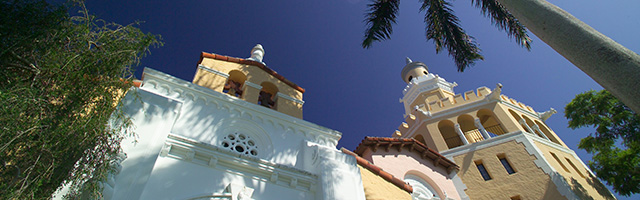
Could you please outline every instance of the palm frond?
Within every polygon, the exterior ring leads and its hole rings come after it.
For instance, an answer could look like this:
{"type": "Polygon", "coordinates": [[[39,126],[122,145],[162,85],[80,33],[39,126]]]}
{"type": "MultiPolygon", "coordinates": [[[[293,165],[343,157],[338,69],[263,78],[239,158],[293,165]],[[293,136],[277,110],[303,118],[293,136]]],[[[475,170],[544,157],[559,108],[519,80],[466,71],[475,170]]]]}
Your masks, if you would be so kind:
{"type": "Polygon", "coordinates": [[[528,35],[527,31],[523,25],[507,10],[498,2],[495,0],[472,0],[472,3],[477,7],[481,9],[481,11],[485,16],[490,18],[493,24],[502,29],[506,31],[509,37],[515,38],[517,44],[524,47],[529,51],[531,47],[530,44],[532,40],[528,35]]]}
{"type": "Polygon", "coordinates": [[[396,23],[396,17],[399,6],[399,0],[373,0],[372,3],[367,5],[369,11],[365,14],[366,18],[365,20],[367,27],[364,39],[362,43],[363,48],[369,48],[374,41],[379,41],[389,39],[392,32],[392,25],[396,23]]]}
{"type": "Polygon", "coordinates": [[[436,46],[436,52],[440,52],[443,47],[447,49],[450,56],[452,56],[457,66],[458,71],[462,72],[468,67],[474,64],[475,61],[483,58],[477,45],[473,40],[473,37],[466,34],[464,30],[460,27],[458,18],[454,15],[450,4],[444,0],[422,0],[422,5],[419,11],[426,11],[424,20],[426,24],[426,34],[427,40],[433,40],[436,46]]]}

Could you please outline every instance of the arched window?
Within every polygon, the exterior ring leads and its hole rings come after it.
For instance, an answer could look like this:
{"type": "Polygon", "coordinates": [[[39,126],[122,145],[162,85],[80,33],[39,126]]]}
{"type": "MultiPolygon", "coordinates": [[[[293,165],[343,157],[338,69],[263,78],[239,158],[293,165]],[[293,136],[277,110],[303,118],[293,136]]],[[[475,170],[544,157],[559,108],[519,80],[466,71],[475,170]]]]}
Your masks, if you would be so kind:
{"type": "Polygon", "coordinates": [[[250,136],[240,133],[231,133],[224,137],[221,143],[222,147],[245,155],[257,156],[258,154],[258,148],[256,143],[250,136]]]}
{"type": "Polygon", "coordinates": [[[454,128],[454,123],[448,120],[443,120],[438,123],[438,128],[449,149],[459,146],[463,145],[463,143],[461,139],[457,134],[454,128]]]}
{"type": "Polygon", "coordinates": [[[277,97],[276,99],[276,95],[278,92],[278,88],[272,83],[268,82],[264,82],[261,84],[262,88],[262,89],[259,94],[258,100],[258,104],[269,108],[275,109],[276,103],[277,97]]]}
{"type": "Polygon", "coordinates": [[[535,122],[544,134],[553,142],[559,144],[561,144],[559,140],[555,137],[553,135],[549,129],[548,129],[546,125],[536,120],[536,122],[535,122]]]}
{"type": "Polygon", "coordinates": [[[524,115],[522,115],[522,117],[525,121],[528,126],[532,129],[533,133],[534,134],[539,135],[537,136],[544,137],[534,129],[534,125],[533,121],[526,116],[524,115]]]}
{"type": "Polygon", "coordinates": [[[241,97],[243,92],[242,87],[247,78],[245,74],[237,70],[233,70],[229,72],[229,76],[223,88],[223,92],[232,96],[241,97]]]}
{"type": "Polygon", "coordinates": [[[522,129],[520,130],[526,131],[528,132],[527,128],[523,125],[520,122],[520,121],[522,118],[512,110],[510,109],[509,108],[509,113],[513,116],[516,121],[516,123],[521,125],[522,129]]]}
{"type": "Polygon", "coordinates": [[[495,116],[495,115],[491,110],[487,109],[481,109],[477,112],[477,116],[480,121],[482,125],[485,129],[490,135],[493,134],[492,136],[501,135],[505,133],[504,129],[502,128],[501,124],[495,116]]]}
{"type": "Polygon", "coordinates": [[[405,182],[412,186],[413,190],[412,197],[412,199],[417,200],[429,199],[436,198],[440,198],[436,190],[429,183],[418,176],[410,174],[407,174],[404,179],[405,182]]]}

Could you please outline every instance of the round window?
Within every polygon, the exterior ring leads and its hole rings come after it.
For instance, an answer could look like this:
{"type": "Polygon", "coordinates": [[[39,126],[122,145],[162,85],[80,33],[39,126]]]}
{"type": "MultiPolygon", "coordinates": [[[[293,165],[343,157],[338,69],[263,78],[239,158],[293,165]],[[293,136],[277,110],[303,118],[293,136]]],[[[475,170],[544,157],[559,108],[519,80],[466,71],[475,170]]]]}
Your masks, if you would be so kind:
{"type": "Polygon", "coordinates": [[[224,137],[222,142],[221,143],[222,147],[242,154],[254,156],[257,156],[258,152],[257,146],[255,141],[253,139],[246,135],[241,133],[232,133],[224,137]]]}

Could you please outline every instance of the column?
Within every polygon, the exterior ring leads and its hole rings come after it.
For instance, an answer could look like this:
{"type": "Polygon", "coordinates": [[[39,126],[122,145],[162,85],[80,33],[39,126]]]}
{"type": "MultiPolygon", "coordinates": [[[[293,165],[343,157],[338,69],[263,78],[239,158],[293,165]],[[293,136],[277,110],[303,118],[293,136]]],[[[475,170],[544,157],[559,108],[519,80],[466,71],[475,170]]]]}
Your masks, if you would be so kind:
{"type": "Polygon", "coordinates": [[[524,119],[520,119],[519,122],[520,124],[526,128],[529,133],[535,134],[535,133],[531,127],[529,126],[528,125],[525,121],[524,119]]]}
{"type": "Polygon", "coordinates": [[[484,128],[481,123],[480,119],[475,119],[474,122],[475,125],[479,130],[483,136],[485,140],[491,138],[487,131],[484,128]]]}
{"type": "Polygon", "coordinates": [[[457,133],[462,141],[464,145],[470,144],[469,143],[461,129],[459,124],[455,124],[454,128],[457,133]]]}
{"type": "Polygon", "coordinates": [[[245,80],[244,87],[243,91],[244,90],[242,98],[246,101],[249,102],[256,104],[258,101],[258,97],[260,92],[262,88],[262,86],[245,80]]]}
{"type": "Polygon", "coordinates": [[[545,132],[542,132],[537,124],[535,124],[531,127],[536,131],[544,138],[548,140],[551,140],[543,133],[545,132]]]}

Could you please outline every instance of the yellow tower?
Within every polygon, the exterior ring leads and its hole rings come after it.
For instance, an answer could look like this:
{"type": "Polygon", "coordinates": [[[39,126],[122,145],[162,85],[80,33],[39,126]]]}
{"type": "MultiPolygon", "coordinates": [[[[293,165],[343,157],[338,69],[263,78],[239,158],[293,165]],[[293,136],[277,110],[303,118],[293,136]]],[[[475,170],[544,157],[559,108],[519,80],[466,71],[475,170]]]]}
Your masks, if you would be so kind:
{"type": "Polygon", "coordinates": [[[579,158],[544,122],[556,112],[553,108],[545,112],[536,112],[533,108],[502,94],[502,85],[498,83],[494,90],[483,86],[474,91],[468,91],[457,95],[453,89],[458,84],[449,82],[435,74],[430,73],[424,63],[412,61],[407,57],[407,63],[400,76],[407,84],[400,102],[404,104],[406,119],[392,136],[398,138],[413,138],[455,162],[460,168],[453,178],[459,193],[465,198],[476,199],[615,199],[612,195],[579,158]]]}
{"type": "Polygon", "coordinates": [[[267,67],[263,60],[265,52],[262,46],[258,43],[251,51],[251,57],[246,59],[238,58],[203,52],[200,59],[196,73],[193,79],[193,83],[201,86],[206,87],[218,92],[225,93],[242,100],[249,102],[258,104],[268,108],[273,109],[285,114],[302,119],[302,107],[304,103],[302,96],[305,90],[299,86],[288,80],[273,70],[267,67]]]}

